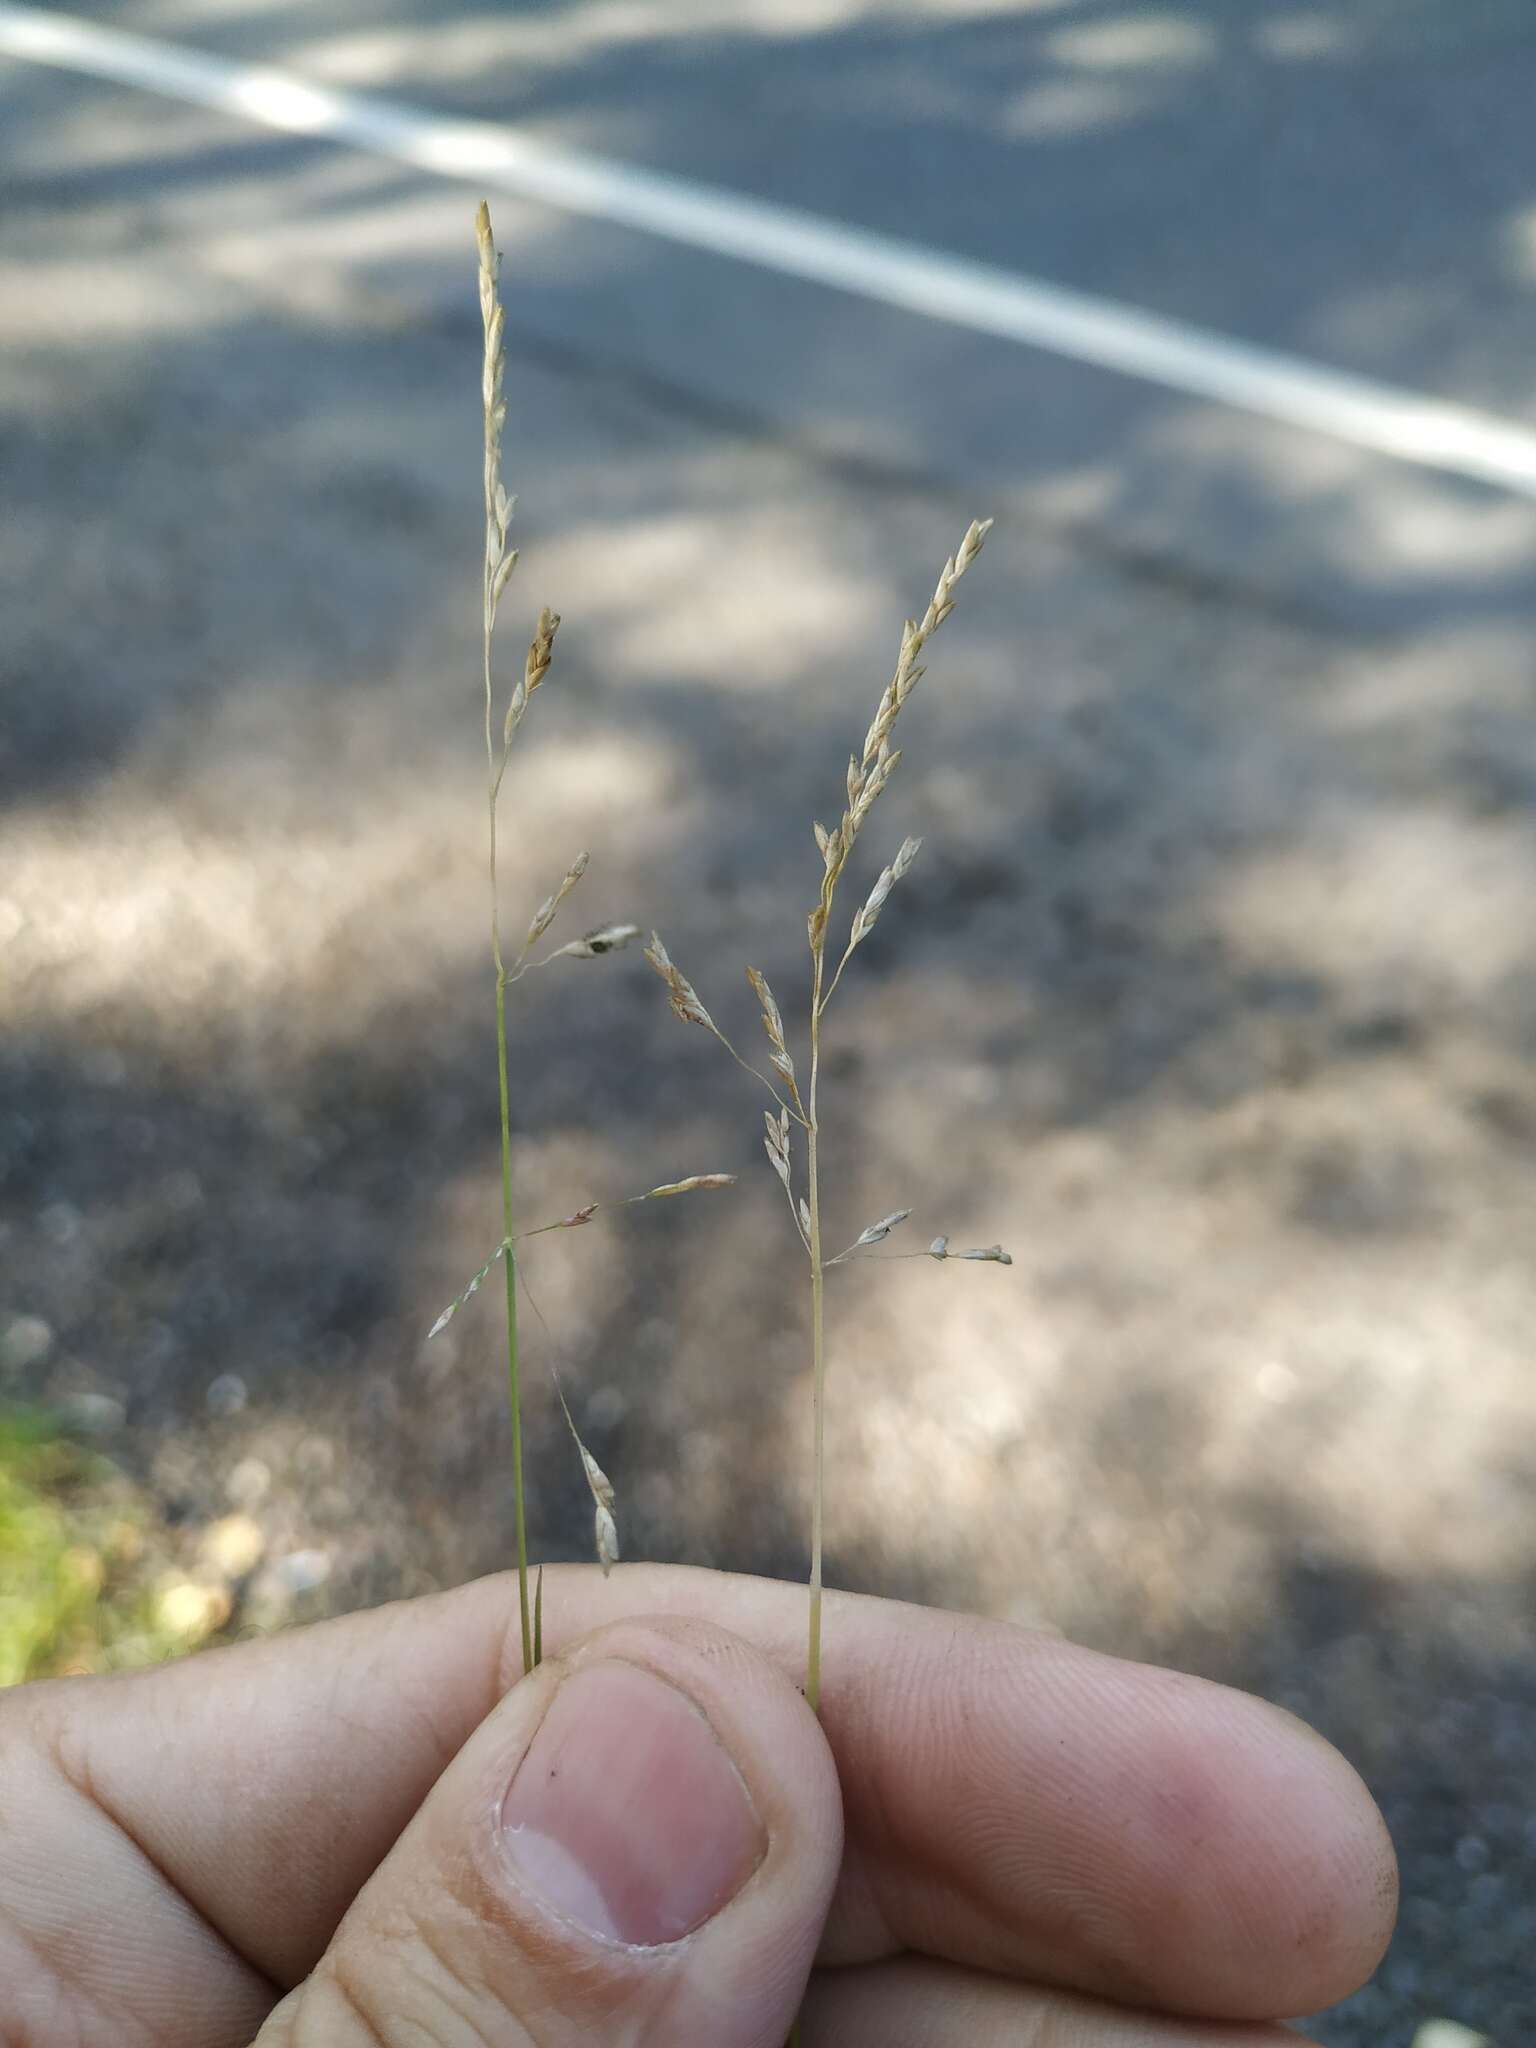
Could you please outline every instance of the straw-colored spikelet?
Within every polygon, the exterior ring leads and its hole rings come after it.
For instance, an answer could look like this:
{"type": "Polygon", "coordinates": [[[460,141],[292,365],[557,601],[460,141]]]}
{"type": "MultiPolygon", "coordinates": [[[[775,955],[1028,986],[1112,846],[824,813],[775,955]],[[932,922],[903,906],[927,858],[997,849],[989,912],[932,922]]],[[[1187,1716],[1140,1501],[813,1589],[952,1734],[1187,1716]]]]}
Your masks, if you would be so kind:
{"type": "Polygon", "coordinates": [[[594,1500],[594,1532],[597,1557],[605,1578],[620,1556],[620,1547],[615,1512],[615,1497],[613,1488],[605,1473],[585,1445],[578,1437],[578,1445],[586,1478],[594,1500]]]}
{"type": "Polygon", "coordinates": [[[785,1080],[798,1100],[794,1065],[786,1044],[783,1020],[779,1006],[765,977],[753,966],[746,969],[747,978],[759,1000],[764,1028],[770,1042],[770,1063],[785,1080]]]}
{"type": "Polygon", "coordinates": [[[716,1030],[713,1020],[690,983],[675,966],[659,936],[653,932],[650,945],[645,948],[645,957],[665,984],[673,1013],[682,1021],[694,1023],[712,1032],[716,1030]]]}
{"type": "Polygon", "coordinates": [[[566,872],[556,890],[541,903],[529,924],[523,947],[525,953],[543,936],[553,922],[563,902],[584,876],[590,862],[590,854],[584,849],[576,857],[566,872]]]}

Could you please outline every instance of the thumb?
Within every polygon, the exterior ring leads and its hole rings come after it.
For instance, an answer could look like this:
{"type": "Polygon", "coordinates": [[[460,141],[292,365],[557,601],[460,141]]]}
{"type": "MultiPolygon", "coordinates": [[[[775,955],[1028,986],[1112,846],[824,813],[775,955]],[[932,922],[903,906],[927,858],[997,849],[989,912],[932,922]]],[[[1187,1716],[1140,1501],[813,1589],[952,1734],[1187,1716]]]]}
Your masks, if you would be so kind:
{"type": "Polygon", "coordinates": [[[835,1766],[818,1724],[797,1690],[753,1648],[712,1624],[671,1618],[620,1623],[598,1631],[519,1683],[470,1737],[349,1910],[316,1969],[269,2017],[255,2048],[631,2048],[708,2042],[712,2048],[783,2048],[810,1968],[842,1854],[842,1816],[835,1766]]]}

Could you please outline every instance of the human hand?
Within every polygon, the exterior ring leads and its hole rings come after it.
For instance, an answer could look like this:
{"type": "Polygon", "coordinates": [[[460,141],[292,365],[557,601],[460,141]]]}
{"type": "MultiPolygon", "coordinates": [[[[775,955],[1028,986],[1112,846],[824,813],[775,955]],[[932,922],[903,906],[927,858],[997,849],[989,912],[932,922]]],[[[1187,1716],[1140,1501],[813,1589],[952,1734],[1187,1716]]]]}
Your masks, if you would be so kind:
{"type": "Polygon", "coordinates": [[[786,1584],[640,1565],[605,1580],[584,1566],[545,1573],[546,1665],[521,1682],[516,1583],[506,1577],[123,1677],[38,1683],[0,1696],[0,2042],[38,2048],[494,2048],[653,2048],[782,2048],[805,1987],[803,2048],[1279,2048],[1297,2037],[1267,2022],[1347,1995],[1379,1960],[1395,1915],[1396,1865],[1381,1819],[1349,1765],[1282,1711],[1212,1684],[1115,1660],[1014,1627],[850,1596],[829,1596],[821,1725],[792,1683],[803,1653],[804,1591],[786,1584]]]}

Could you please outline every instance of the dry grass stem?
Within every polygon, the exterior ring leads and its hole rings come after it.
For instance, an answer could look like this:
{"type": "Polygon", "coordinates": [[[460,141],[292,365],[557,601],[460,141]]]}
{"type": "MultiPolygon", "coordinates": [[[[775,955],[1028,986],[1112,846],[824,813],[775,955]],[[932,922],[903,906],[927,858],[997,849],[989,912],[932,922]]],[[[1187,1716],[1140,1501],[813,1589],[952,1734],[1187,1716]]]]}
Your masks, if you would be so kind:
{"type": "MultiPolygon", "coordinates": [[[[824,1321],[824,1283],[827,1270],[873,1252],[912,1212],[900,1208],[868,1226],[844,1251],[827,1260],[823,1255],[819,1098],[823,1017],[853,953],[874,928],[893,889],[909,873],[922,841],[908,836],[874,882],[852,920],[846,944],[828,979],[827,941],[838,887],[869,815],[889,785],[902,756],[892,741],[897,722],[924,672],[918,657],[954,607],[956,587],[981,552],[991,521],[973,522],[943,569],[922,618],[904,622],[895,669],[878,703],[859,753],[849,757],[844,782],[846,803],[836,826],[812,825],[823,871],[817,900],[806,917],[811,961],[807,1061],[797,1070],[778,1001],[758,969],[746,969],[770,1046],[770,1063],[788,1095],[740,1056],[654,933],[645,955],[664,983],[674,1015],[707,1029],[739,1063],[768,1089],[778,1111],[765,1111],[765,1151],[789,1201],[791,1216],[809,1260],[813,1429],[811,1564],[806,1694],[813,1707],[819,1706],[825,1481],[825,1398],[827,1367],[824,1321]],[[806,1132],[805,1192],[797,1192],[790,1139],[792,1121],[806,1132]],[[806,1075],[803,1095],[798,1072],[806,1075]]],[[[1012,1263],[999,1246],[952,1252],[942,1236],[921,1253],[895,1255],[1012,1263]]]]}
{"type": "Polygon", "coordinates": [[[501,943],[498,829],[499,801],[513,740],[533,698],[549,676],[560,615],[547,606],[540,609],[520,676],[512,688],[499,727],[495,716],[494,637],[501,603],[519,557],[508,539],[514,505],[501,473],[502,435],[505,422],[505,314],[499,295],[499,259],[488,208],[482,201],[476,215],[478,290],[483,332],[482,376],[484,541],[482,584],[482,648],[489,846],[490,945],[494,970],[503,1238],[487,1264],[432,1328],[435,1336],[479,1286],[499,1258],[505,1269],[507,1360],[512,1432],[513,1495],[522,1651],[525,1672],[540,1655],[529,1599],[517,1305],[517,1262],[511,1158],[511,1101],[506,1015],[506,988],[530,968],[560,957],[594,958],[619,949],[639,932],[631,925],[603,926],[531,963],[528,957],[588,868],[588,854],[577,855],[554,893],[540,905],[527,926],[524,942],[509,971],[501,943]]]}

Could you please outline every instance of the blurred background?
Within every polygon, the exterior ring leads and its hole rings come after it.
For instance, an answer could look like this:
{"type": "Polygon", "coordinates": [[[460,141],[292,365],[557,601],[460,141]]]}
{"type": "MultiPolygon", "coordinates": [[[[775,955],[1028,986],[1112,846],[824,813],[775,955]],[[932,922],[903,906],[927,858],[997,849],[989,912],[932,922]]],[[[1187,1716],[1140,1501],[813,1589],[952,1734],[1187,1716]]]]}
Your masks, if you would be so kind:
{"type": "MultiPolygon", "coordinates": [[[[1536,24],[1523,0],[481,0],[123,0],[52,15],[212,54],[248,113],[197,104],[172,60],[138,86],[18,53],[37,17],[0,14],[0,1303],[0,1651],[7,1675],[85,1668],[459,1581],[509,1559],[508,1437],[494,1295],[423,1336],[500,1234],[479,699],[479,337],[469,180],[330,136],[341,96],[380,94],[434,121],[511,123],[541,151],[579,150],[1103,299],[1294,360],[1476,411],[1511,474],[1495,483],[1215,401],[1197,377],[1112,374],[1065,340],[1046,349],[492,188],[508,310],[507,465],[523,559],[502,614],[509,675],[541,602],[565,614],[553,675],[520,735],[505,798],[507,921],[516,928],[580,846],[594,854],[565,933],[618,918],[656,926],[725,1027],[755,1042],[748,960],[799,1010],[815,847],[898,645],[973,513],[998,519],[914,704],[866,878],[907,831],[926,844],[838,995],[824,1118],[834,1230],[910,1204],[916,1237],[1009,1245],[1013,1269],[910,1262],[834,1275],[829,1578],[985,1612],[1258,1689],[1320,1725],[1373,1785],[1404,1861],[1402,1929],[1378,1982],[1313,2028],[1326,2044],[1403,2043],[1438,2013],[1514,2044],[1536,2027],[1536,890],[1536,503],[1536,24]]],[[[655,1206],[530,1246],[529,1461],[535,1554],[588,1555],[591,1510],[543,1365],[558,1362],[582,1431],[617,1485],[628,1553],[799,1576],[805,1565],[809,1434],[802,1263],[761,1152],[758,1099],[631,954],[536,975],[515,1000],[516,1178],[527,1222],[691,1171],[739,1171],[735,1193],[655,1206]]]]}

